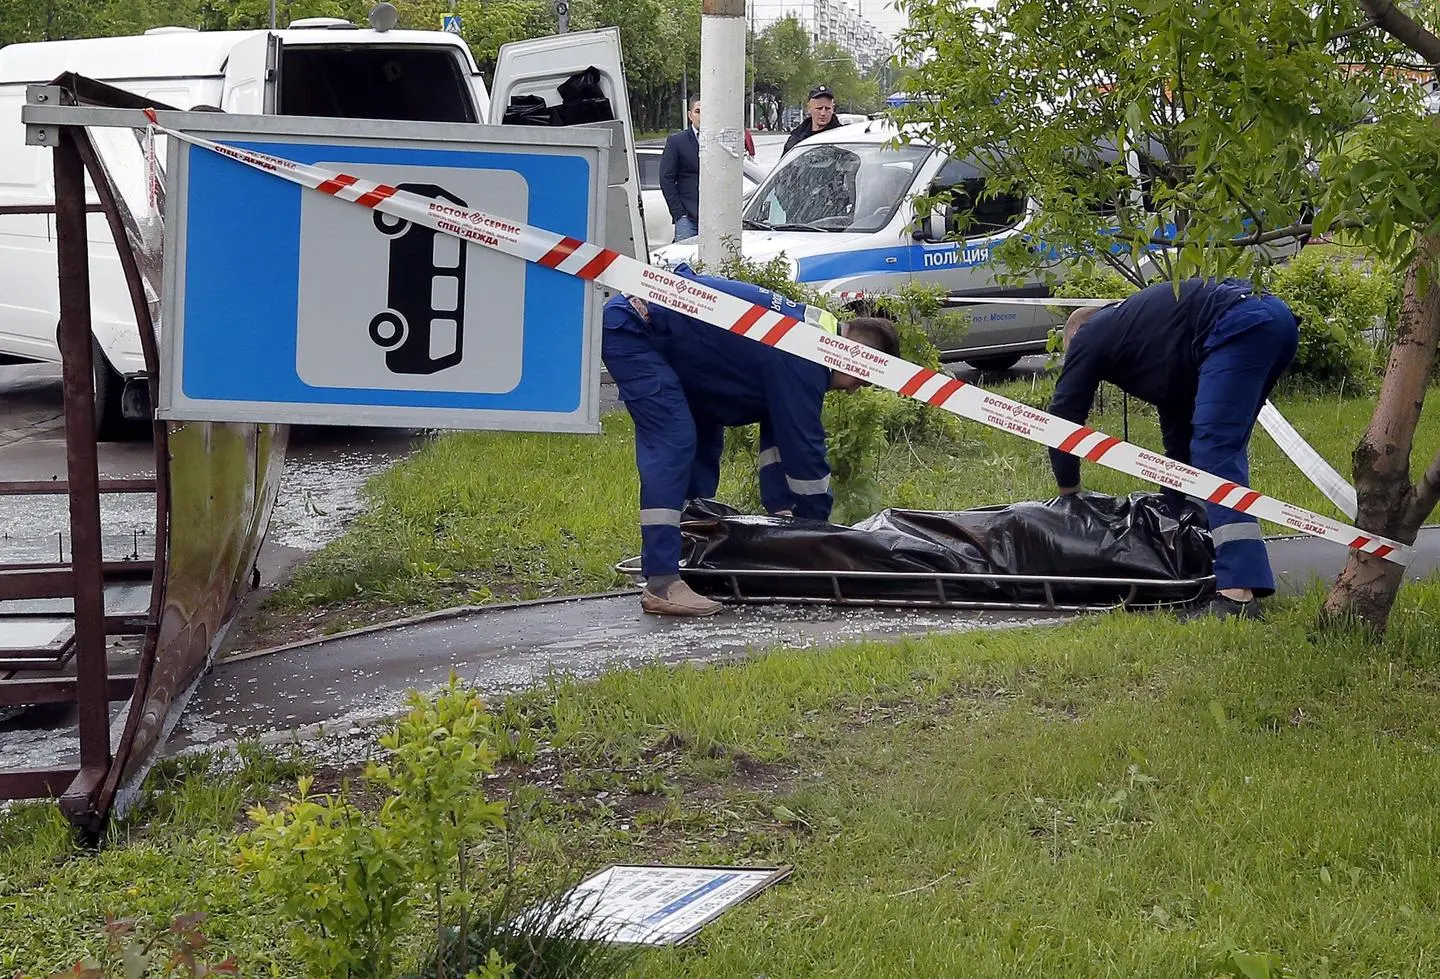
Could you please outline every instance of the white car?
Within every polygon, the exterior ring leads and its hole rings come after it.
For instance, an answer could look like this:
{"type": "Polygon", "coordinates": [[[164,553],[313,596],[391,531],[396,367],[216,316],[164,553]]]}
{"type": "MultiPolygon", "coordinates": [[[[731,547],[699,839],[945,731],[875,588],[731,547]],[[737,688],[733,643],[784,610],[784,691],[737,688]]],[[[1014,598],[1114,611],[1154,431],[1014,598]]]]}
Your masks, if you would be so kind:
{"type": "MultiPolygon", "coordinates": [[[[671,243],[674,236],[674,225],[659,185],[659,172],[663,145],[644,145],[636,147],[642,201],[647,239],[652,250],[671,243]]],[[[743,162],[743,188],[742,203],[748,201],[768,173],[764,168],[747,157],[743,162]]]]}
{"type": "MultiPolygon", "coordinates": [[[[954,156],[924,140],[924,130],[915,130],[911,142],[896,144],[899,131],[892,122],[878,120],[837,128],[812,136],[787,153],[748,201],[744,214],[740,248],[745,259],[762,263],[784,257],[797,283],[834,295],[855,311],[870,308],[866,296],[896,292],[911,283],[937,287],[947,295],[946,306],[969,311],[971,323],[962,337],[936,336],[944,360],[963,360],[980,370],[1004,370],[1026,355],[1045,352],[1050,330],[1064,319],[1046,306],[967,300],[1032,299],[1050,295],[1049,285],[1037,276],[1022,282],[1010,281],[991,253],[1008,239],[1025,234],[1040,205],[1023,194],[986,192],[986,169],[974,159],[954,156]],[[941,201],[922,216],[916,201],[941,201]],[[963,238],[958,235],[961,214],[969,216],[963,238]]],[[[651,261],[661,267],[694,261],[697,249],[693,241],[652,248],[651,261]]],[[[1290,239],[1263,246],[1272,259],[1282,259],[1299,247],[1290,239]]]]}

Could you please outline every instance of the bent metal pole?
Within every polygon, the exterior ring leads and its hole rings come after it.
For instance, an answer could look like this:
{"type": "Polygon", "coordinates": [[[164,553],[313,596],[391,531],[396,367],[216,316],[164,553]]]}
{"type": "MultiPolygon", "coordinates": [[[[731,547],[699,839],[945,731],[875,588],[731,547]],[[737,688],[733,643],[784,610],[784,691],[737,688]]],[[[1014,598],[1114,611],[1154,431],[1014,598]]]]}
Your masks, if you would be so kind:
{"type": "Polygon", "coordinates": [[[963,417],[1172,489],[1405,566],[1414,555],[1411,546],[1371,534],[1115,438],[817,328],[697,282],[627,257],[613,250],[508,219],[405,192],[392,185],[221,144],[159,126],[155,112],[145,110],[156,130],[310,189],[357,204],[677,310],[717,328],[727,330],[963,417]]]}

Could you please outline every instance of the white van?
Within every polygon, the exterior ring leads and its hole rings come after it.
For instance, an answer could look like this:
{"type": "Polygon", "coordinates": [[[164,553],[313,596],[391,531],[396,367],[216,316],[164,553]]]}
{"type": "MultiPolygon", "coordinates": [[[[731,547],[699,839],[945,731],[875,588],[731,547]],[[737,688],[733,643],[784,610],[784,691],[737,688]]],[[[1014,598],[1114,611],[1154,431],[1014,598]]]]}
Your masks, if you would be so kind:
{"type": "MultiPolygon", "coordinates": [[[[833,129],[807,139],[786,155],[750,199],[744,213],[741,249],[745,259],[765,263],[784,256],[795,281],[820,291],[838,295],[888,293],[914,282],[939,286],[950,297],[1046,297],[1050,290],[1038,279],[1017,286],[997,282],[998,264],[991,261],[992,250],[1010,237],[1024,233],[1035,215],[1035,202],[1023,196],[980,196],[986,178],[977,166],[917,139],[896,145],[897,128],[891,121],[877,120],[833,129]],[[917,220],[916,198],[948,200],[972,212],[963,240],[952,237],[957,228],[949,221],[960,209],[936,207],[924,221],[917,220]]],[[[1025,355],[1045,351],[1049,333],[1062,319],[1042,305],[969,304],[971,323],[963,337],[935,337],[945,361],[962,360],[982,370],[1004,370],[1025,355]]],[[[697,243],[678,243],[655,249],[651,260],[666,265],[695,261],[697,243]]],[[[1271,258],[1282,257],[1285,245],[1266,246],[1271,258]]]]}
{"type": "MultiPolygon", "coordinates": [[[[0,205],[53,204],[53,152],[25,145],[20,117],[27,85],[47,83],[69,70],[182,110],[205,106],[236,113],[463,123],[498,123],[513,95],[539,95],[558,105],[558,86],[573,74],[595,66],[617,122],[589,124],[618,126],[628,167],[613,166],[607,245],[637,256],[647,254],[631,123],[617,30],[606,28],[502,46],[494,79],[495,107],[470,51],[458,36],[446,32],[360,29],[339,19],[311,18],[277,31],[199,32],[183,28],[157,28],[138,36],[17,44],[0,48],[0,205]]],[[[58,294],[53,215],[0,215],[0,361],[57,361],[58,294]]],[[[125,427],[121,408],[124,385],[143,378],[144,364],[129,296],[103,214],[90,214],[92,318],[96,350],[97,422],[103,437],[115,436],[125,427]]]]}

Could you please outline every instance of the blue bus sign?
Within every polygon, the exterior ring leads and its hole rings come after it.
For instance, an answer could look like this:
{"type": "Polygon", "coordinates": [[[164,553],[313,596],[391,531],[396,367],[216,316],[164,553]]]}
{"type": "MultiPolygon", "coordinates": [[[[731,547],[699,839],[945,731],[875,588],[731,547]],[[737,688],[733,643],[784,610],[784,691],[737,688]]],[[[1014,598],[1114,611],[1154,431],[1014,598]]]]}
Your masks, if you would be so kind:
{"type": "MultiPolygon", "coordinates": [[[[577,277],[306,188],[198,146],[171,139],[169,149],[161,417],[179,420],[585,432],[598,431],[600,288],[577,277]]],[[[389,184],[412,193],[602,245],[611,135],[607,130],[374,122],[358,127],[349,122],[205,114],[190,115],[177,127],[225,144],[389,184]]]]}

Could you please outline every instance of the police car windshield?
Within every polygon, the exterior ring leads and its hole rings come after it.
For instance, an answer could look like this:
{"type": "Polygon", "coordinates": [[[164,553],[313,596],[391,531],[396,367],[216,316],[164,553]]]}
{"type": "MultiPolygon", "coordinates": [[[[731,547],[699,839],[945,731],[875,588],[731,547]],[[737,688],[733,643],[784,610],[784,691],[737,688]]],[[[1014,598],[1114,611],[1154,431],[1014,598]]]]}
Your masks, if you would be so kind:
{"type": "Polygon", "coordinates": [[[745,227],[822,232],[872,232],[882,229],[889,222],[912,185],[915,173],[933,149],[915,145],[895,147],[882,143],[826,143],[801,146],[784,158],[744,212],[745,227]]]}

